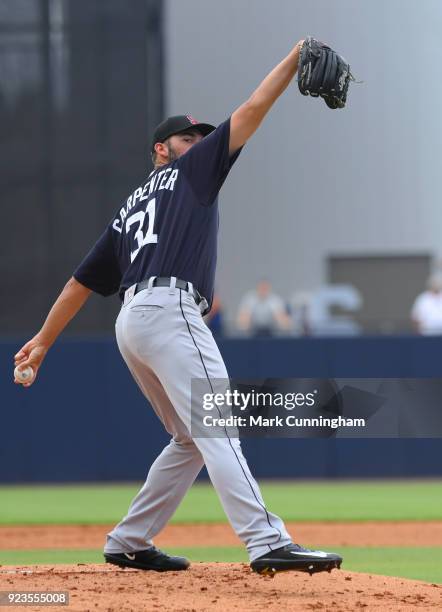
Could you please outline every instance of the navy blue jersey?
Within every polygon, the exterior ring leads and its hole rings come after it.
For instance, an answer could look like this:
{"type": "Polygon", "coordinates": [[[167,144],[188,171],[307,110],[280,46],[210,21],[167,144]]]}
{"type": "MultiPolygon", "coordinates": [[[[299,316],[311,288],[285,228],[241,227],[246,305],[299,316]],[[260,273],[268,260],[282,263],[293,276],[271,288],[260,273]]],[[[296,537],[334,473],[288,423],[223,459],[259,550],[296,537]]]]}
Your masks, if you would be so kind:
{"type": "Polygon", "coordinates": [[[148,178],[132,193],[117,213],[92,249],[72,275],[82,284],[92,290],[105,296],[119,292],[121,299],[128,287],[151,276],[176,277],[192,283],[211,305],[217,256],[218,212],[218,193],[241,150],[229,157],[230,118],[176,160],[152,171],[148,178]]]}

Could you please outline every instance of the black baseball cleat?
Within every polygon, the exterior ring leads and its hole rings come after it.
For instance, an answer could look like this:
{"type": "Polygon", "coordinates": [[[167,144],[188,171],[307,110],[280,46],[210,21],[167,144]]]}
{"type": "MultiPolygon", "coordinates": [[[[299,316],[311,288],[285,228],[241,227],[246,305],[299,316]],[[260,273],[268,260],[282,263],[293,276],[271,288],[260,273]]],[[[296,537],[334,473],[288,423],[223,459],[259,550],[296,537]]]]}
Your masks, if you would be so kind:
{"type": "Polygon", "coordinates": [[[127,567],[144,570],[152,570],[161,572],[168,571],[178,571],[187,569],[190,565],[189,561],[182,557],[178,557],[170,556],[160,550],[154,546],[145,550],[131,553],[104,553],[106,562],[122,567],[127,567]]]}
{"type": "Polygon", "coordinates": [[[327,571],[331,572],[333,568],[339,569],[343,560],[338,554],[311,550],[292,543],[285,546],[267,553],[251,562],[251,569],[260,574],[271,576],[280,571],[298,571],[307,572],[311,575],[318,572],[327,571]]]}

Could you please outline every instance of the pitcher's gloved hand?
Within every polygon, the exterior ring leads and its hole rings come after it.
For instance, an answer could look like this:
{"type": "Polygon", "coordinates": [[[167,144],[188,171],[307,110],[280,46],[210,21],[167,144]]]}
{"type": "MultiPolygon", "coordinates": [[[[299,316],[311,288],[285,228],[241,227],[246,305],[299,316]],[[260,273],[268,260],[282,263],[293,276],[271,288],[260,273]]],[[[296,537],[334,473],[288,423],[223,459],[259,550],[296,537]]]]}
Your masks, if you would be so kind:
{"type": "Polygon", "coordinates": [[[304,95],[310,95],[316,97],[321,96],[331,109],[341,108],[345,106],[350,81],[355,80],[350,71],[350,67],[346,60],[327,45],[318,41],[309,35],[302,45],[300,50],[298,70],[298,83],[300,92],[304,95]]]}

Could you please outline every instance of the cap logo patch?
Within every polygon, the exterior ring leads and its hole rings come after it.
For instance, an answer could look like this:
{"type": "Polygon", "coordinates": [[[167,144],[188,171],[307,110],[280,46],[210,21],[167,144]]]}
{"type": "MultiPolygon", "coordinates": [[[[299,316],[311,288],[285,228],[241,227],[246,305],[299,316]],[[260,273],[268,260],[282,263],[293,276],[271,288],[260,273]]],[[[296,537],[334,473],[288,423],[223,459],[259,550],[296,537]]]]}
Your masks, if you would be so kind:
{"type": "Polygon", "coordinates": [[[186,116],[190,123],[194,124],[195,125],[199,123],[199,122],[190,115],[186,115],[186,116]]]}

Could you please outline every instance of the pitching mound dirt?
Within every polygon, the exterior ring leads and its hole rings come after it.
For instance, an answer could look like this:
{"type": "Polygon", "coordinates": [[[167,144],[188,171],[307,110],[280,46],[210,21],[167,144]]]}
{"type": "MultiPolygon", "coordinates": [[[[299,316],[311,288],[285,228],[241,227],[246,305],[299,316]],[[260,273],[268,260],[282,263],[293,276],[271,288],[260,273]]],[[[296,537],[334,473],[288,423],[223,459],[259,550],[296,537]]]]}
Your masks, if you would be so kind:
{"type": "Polygon", "coordinates": [[[279,573],[273,578],[265,578],[252,573],[246,564],[218,564],[194,563],[189,570],[182,572],[157,573],[115,568],[109,565],[75,565],[12,567],[0,567],[0,590],[43,591],[69,591],[71,604],[67,607],[48,608],[39,607],[13,608],[17,609],[40,611],[51,609],[85,612],[97,610],[109,612],[139,612],[161,610],[178,612],[223,611],[279,611],[326,610],[353,612],[360,609],[406,611],[426,609],[442,609],[442,586],[416,581],[335,570],[331,573],[319,574],[312,576],[294,572],[279,573]]]}

